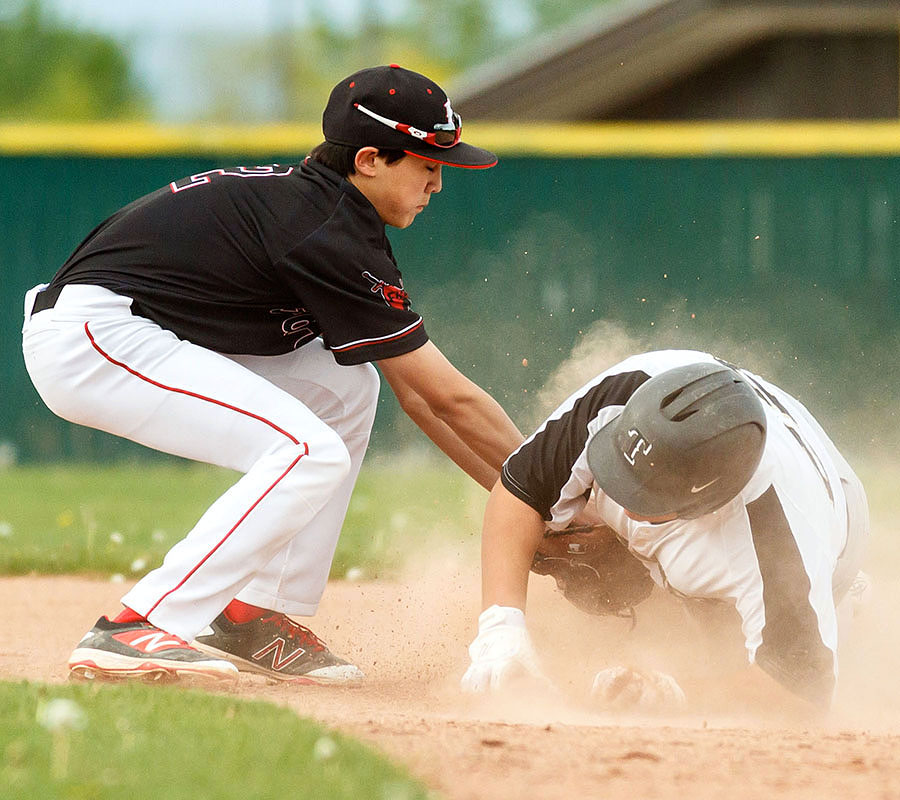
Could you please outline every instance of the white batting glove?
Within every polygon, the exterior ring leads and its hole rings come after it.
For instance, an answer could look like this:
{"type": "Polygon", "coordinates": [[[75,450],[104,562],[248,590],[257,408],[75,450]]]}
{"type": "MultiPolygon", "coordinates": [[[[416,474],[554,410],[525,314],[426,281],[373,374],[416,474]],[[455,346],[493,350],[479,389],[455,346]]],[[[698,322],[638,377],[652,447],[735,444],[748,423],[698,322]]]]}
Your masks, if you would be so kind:
{"type": "Polygon", "coordinates": [[[524,675],[548,683],[541,671],[525,623],[524,612],[518,608],[494,605],[486,609],[480,614],[478,635],[468,647],[471,663],[460,682],[463,691],[476,693],[499,689],[524,675]]]}
{"type": "Polygon", "coordinates": [[[686,696],[674,677],[655,670],[639,671],[626,666],[606,668],[598,672],[593,681],[591,695],[601,708],[613,710],[672,710],[681,709],[686,706],[686,696]]]}

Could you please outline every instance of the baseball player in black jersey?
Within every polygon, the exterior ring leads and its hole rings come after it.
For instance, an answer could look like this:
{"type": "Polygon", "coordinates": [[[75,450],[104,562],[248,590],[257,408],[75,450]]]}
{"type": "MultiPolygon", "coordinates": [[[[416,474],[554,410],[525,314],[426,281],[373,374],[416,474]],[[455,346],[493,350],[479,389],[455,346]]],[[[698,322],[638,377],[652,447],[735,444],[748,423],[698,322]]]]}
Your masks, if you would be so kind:
{"type": "Polygon", "coordinates": [[[497,163],[495,155],[460,141],[461,121],[441,88],[424,76],[392,65],[362,70],[342,80],[332,92],[323,116],[324,141],[301,164],[213,169],[175,181],[119,210],[89,234],[49,283],[26,294],[23,351],[31,380],[50,409],[63,418],[125,437],[164,452],[241,471],[244,475],[123,599],[124,611],[114,618],[101,617],[71,654],[72,674],[90,677],[181,676],[232,680],[238,668],[309,683],[360,679],[361,670],[332,654],[313,633],[286,615],[313,616],[323,593],[348,501],[367,446],[379,388],[376,363],[405,410],[426,434],[479,483],[490,489],[504,459],[523,438],[496,402],[456,370],[429,339],[422,318],[413,310],[384,227],[406,228],[441,189],[442,165],[483,169],[497,163]]]}
{"type": "MultiPolygon", "coordinates": [[[[482,555],[484,608],[462,687],[475,692],[497,687],[521,671],[541,674],[525,625],[524,611],[529,570],[554,576],[567,598],[584,610],[599,614],[624,614],[659,585],[681,599],[689,609],[716,603],[732,605],[737,612],[749,662],[757,665],[739,676],[735,690],[783,687],[817,708],[829,706],[837,670],[837,608],[857,577],[868,539],[868,507],[861,483],[817,422],[796,399],[758,376],[702,352],[673,350],[638,354],[606,370],[569,397],[506,461],[485,512],[482,555]],[[571,526],[596,526],[596,533],[571,533],[571,526]]],[[[684,702],[683,691],[671,676],[610,665],[596,676],[593,689],[599,700],[614,706],[684,702]]]]}

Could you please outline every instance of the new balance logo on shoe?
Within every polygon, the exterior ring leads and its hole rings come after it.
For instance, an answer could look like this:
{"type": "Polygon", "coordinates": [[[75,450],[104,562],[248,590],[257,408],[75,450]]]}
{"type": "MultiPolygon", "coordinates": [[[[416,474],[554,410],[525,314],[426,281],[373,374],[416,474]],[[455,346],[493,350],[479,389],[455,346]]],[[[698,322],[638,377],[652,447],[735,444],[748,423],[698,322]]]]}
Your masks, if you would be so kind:
{"type": "Polygon", "coordinates": [[[140,631],[133,631],[115,635],[114,638],[129,646],[146,653],[151,653],[170,648],[184,648],[186,643],[162,631],[147,633],[140,631]]]}
{"type": "Polygon", "coordinates": [[[282,671],[297,659],[303,656],[307,651],[303,648],[298,648],[284,657],[283,656],[286,643],[284,639],[279,637],[264,647],[252,654],[251,658],[256,661],[261,661],[270,653],[272,654],[271,665],[271,669],[277,671],[282,671]]]}

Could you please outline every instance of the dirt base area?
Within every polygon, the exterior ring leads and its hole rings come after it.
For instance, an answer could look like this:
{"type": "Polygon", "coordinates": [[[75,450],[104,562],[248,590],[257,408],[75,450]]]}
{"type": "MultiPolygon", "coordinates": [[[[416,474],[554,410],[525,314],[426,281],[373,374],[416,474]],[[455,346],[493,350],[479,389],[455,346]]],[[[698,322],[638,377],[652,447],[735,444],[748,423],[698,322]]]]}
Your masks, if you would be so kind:
{"type": "MultiPolygon", "coordinates": [[[[738,709],[716,690],[708,671],[728,655],[729,646],[718,643],[711,659],[709,646],[664,596],[642,604],[634,631],[626,620],[588,618],[559,598],[548,579],[534,579],[529,610],[533,635],[560,690],[558,695],[514,693],[500,698],[475,698],[461,694],[456,686],[467,662],[466,647],[474,633],[478,592],[471,571],[432,562],[430,574],[402,583],[334,583],[328,589],[316,618],[308,623],[338,653],[355,661],[369,676],[362,686],[339,688],[276,684],[243,674],[235,692],[279,703],[375,746],[449,800],[542,798],[548,800],[590,797],[677,800],[787,798],[900,798],[900,623],[895,621],[900,585],[882,586],[880,598],[846,643],[836,707],[829,718],[813,722],[762,702],[756,709],[738,709]],[[690,709],[671,716],[642,717],[598,713],[587,696],[592,675],[599,667],[635,661],[639,653],[643,665],[666,669],[681,679],[690,699],[690,709]]],[[[81,578],[0,578],[0,680],[66,681],[65,661],[75,643],[101,613],[115,613],[126,586],[81,578]]]]}

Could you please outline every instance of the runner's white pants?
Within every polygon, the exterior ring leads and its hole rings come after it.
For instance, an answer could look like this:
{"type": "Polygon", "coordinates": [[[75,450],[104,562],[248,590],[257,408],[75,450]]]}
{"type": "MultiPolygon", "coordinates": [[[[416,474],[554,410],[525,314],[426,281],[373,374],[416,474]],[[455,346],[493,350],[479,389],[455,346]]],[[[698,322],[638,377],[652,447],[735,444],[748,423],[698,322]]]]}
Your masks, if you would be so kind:
{"type": "Polygon", "coordinates": [[[39,286],[26,295],[23,349],[26,366],[35,387],[49,409],[64,419],[124,437],[157,450],[243,472],[244,476],[208,509],[187,536],[170,550],[161,565],[138,582],[121,601],[165,630],[189,641],[235,597],[253,605],[297,615],[313,616],[325,588],[339,533],[369,438],[379,392],[379,376],[373,365],[340,366],[319,339],[289,354],[274,356],[225,356],[182,340],[148,320],[131,314],[131,299],[95,286],[66,285],[53,308],[30,314],[39,286]]]}

